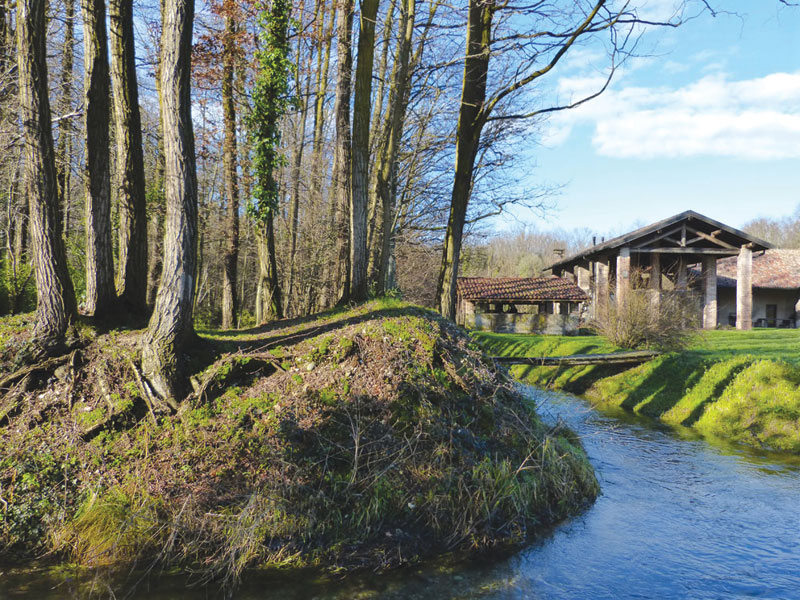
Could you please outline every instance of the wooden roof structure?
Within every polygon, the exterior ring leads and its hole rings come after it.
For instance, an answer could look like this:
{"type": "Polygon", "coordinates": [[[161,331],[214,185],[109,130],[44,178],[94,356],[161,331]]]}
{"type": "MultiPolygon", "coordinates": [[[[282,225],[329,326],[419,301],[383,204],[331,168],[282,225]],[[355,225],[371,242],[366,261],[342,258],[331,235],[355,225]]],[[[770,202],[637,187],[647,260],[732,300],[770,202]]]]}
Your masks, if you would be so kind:
{"type": "Polygon", "coordinates": [[[588,300],[587,294],[579,287],[571,281],[558,277],[520,278],[496,278],[460,277],[457,281],[457,295],[462,299],[470,301],[500,302],[519,303],[544,301],[571,302],[582,302],[588,300]]]}
{"type": "Polygon", "coordinates": [[[700,262],[704,256],[714,256],[720,258],[737,255],[744,245],[754,251],[761,251],[773,248],[772,244],[742,231],[690,210],[609,240],[554,263],[548,267],[556,276],[566,271],[571,271],[577,266],[588,268],[590,262],[605,261],[617,256],[621,248],[629,248],[632,257],[638,255],[638,263],[649,263],[649,256],[655,254],[678,256],[683,258],[686,265],[700,262]]]}

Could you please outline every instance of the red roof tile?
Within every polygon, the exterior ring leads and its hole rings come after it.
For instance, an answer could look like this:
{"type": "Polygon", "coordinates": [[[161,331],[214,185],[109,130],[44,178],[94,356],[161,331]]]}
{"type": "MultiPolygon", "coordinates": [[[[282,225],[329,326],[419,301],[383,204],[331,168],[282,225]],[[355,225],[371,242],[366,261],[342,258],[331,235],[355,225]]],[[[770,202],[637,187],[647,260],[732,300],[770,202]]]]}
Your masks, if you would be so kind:
{"type": "MultiPolygon", "coordinates": [[[[762,253],[753,253],[752,284],[754,288],[780,289],[800,289],[800,250],[792,249],[768,249],[762,253]]],[[[717,262],[718,287],[735,287],[737,276],[737,256],[720,259],[717,262]]]]}
{"type": "Polygon", "coordinates": [[[510,301],[585,301],[589,298],[584,291],[571,281],[558,277],[526,278],[490,278],[464,277],[457,280],[457,292],[460,297],[467,300],[510,301]]]}

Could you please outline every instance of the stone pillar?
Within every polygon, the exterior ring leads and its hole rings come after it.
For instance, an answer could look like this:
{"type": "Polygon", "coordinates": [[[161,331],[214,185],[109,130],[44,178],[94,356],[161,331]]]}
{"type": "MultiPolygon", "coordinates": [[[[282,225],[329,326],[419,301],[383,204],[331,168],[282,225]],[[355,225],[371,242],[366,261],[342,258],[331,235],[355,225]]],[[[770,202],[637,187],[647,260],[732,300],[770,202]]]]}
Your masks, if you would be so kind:
{"type": "Polygon", "coordinates": [[[650,277],[648,283],[648,292],[651,304],[656,307],[660,306],[662,282],[661,259],[661,255],[658,253],[652,253],[650,256],[651,267],[650,272],[650,277]]]}
{"type": "Polygon", "coordinates": [[[678,262],[676,280],[676,289],[681,291],[685,291],[688,289],[687,270],[686,258],[682,255],[678,257],[678,262]]]}
{"type": "Polygon", "coordinates": [[[596,271],[595,284],[594,313],[595,319],[600,319],[605,317],[609,298],[609,265],[605,262],[597,261],[595,264],[596,271]]]}
{"type": "Polygon", "coordinates": [[[704,256],[702,264],[702,273],[704,290],[703,303],[703,329],[714,329],[717,324],[717,281],[716,258],[712,256],[704,256]]]}
{"type": "Polygon", "coordinates": [[[616,297],[617,305],[620,306],[625,302],[630,289],[630,249],[626,247],[621,248],[617,257],[616,272],[616,297]]]}
{"type": "Polygon", "coordinates": [[[590,271],[582,267],[576,267],[575,270],[577,285],[579,287],[584,291],[588,293],[590,290],[590,271]]]}
{"type": "Polygon", "coordinates": [[[736,329],[749,330],[752,328],[752,250],[743,244],[738,257],[737,265],[736,304],[736,329]]]}
{"type": "Polygon", "coordinates": [[[553,314],[557,315],[561,314],[561,303],[554,300],[553,305],[553,314]]]}
{"type": "Polygon", "coordinates": [[[799,297],[794,307],[795,311],[795,328],[800,328],[800,299],[799,297]]]}
{"type": "Polygon", "coordinates": [[[660,255],[659,253],[652,253],[650,256],[651,265],[650,280],[649,278],[648,289],[661,291],[661,281],[662,277],[660,255]]]}

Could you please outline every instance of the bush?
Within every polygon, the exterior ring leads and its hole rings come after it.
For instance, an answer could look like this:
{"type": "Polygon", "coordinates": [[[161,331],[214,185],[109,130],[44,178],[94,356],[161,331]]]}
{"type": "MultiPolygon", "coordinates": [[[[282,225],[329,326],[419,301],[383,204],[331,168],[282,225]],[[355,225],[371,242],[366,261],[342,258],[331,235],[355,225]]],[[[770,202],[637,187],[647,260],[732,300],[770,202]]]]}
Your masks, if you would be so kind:
{"type": "Polygon", "coordinates": [[[651,290],[630,290],[622,303],[610,301],[606,311],[597,318],[593,328],[615,345],[623,348],[638,349],[652,349],[664,351],[674,351],[686,349],[697,334],[697,312],[693,298],[688,292],[672,291],[662,291],[657,297],[651,290]]]}

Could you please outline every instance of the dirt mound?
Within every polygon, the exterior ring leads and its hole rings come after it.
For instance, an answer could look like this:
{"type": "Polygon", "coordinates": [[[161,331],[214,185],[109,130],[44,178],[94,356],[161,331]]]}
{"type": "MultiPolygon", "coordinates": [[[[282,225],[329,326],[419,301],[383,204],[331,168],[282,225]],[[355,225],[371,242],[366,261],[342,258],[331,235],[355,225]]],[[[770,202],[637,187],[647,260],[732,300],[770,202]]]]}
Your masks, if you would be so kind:
{"type": "Polygon", "coordinates": [[[65,361],[47,385],[18,395],[16,407],[0,423],[0,496],[0,557],[28,557],[47,552],[89,565],[152,564],[190,566],[211,577],[237,577],[245,567],[271,565],[320,565],[327,568],[388,567],[446,551],[482,549],[525,541],[541,527],[578,509],[597,494],[596,480],[576,440],[566,430],[545,428],[536,417],[532,406],[458,328],[427,311],[402,305],[378,311],[365,307],[321,319],[237,334],[215,344],[239,349],[222,357],[193,378],[195,391],[174,414],[153,402],[137,371],[134,334],[105,336],[65,361]]]}

